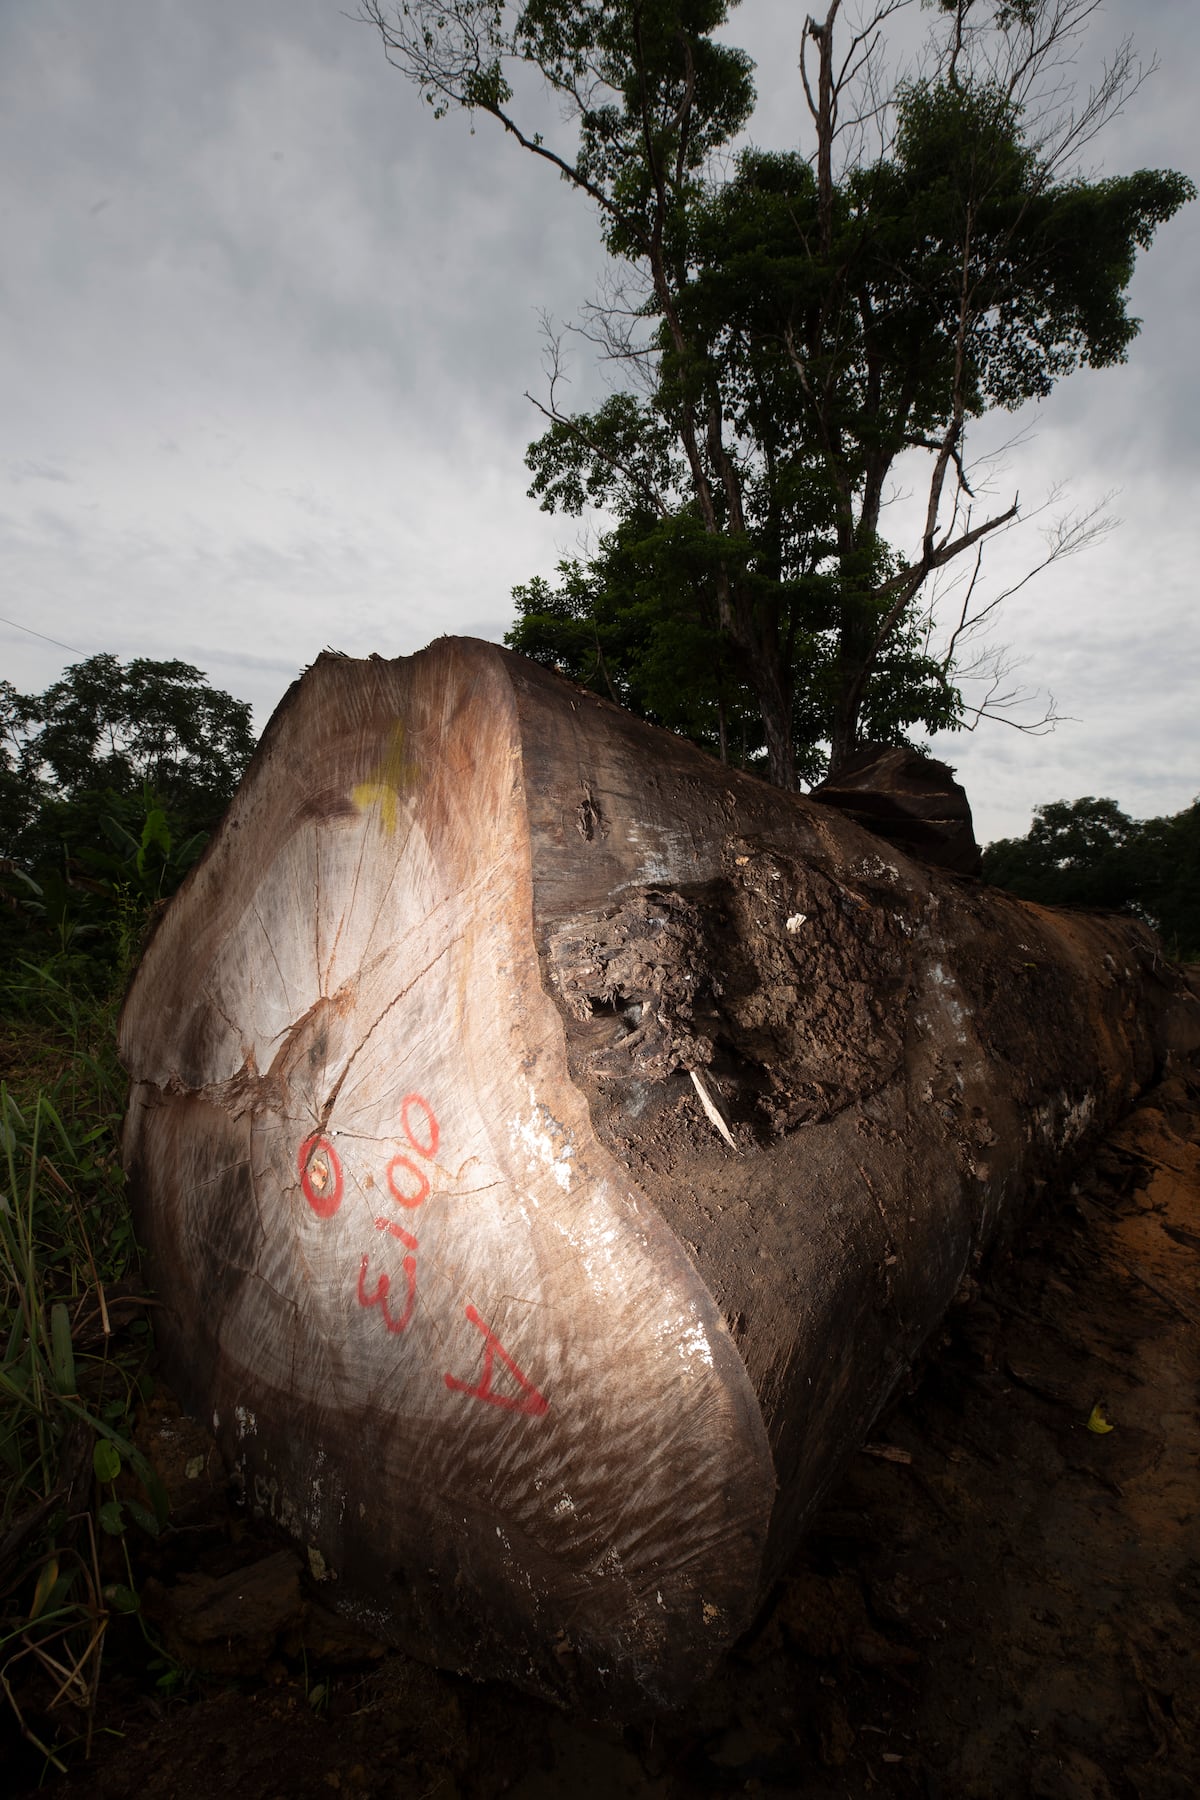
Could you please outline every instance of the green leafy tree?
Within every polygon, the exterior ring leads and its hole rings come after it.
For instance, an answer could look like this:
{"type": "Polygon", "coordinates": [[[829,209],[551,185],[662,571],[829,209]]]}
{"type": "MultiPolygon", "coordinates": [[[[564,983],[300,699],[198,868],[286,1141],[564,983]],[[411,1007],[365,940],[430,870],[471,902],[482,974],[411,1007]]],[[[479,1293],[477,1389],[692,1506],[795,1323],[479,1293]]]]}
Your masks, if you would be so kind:
{"type": "Polygon", "coordinates": [[[0,681],[0,857],[7,856],[36,815],[43,796],[42,787],[31,764],[30,729],[36,703],[21,694],[8,681],[0,681]]]}
{"type": "Polygon", "coordinates": [[[1050,904],[1070,904],[1119,909],[1132,901],[1128,851],[1140,828],[1112,799],[1087,797],[1069,803],[1061,800],[1036,808],[1030,831],[1024,839],[1000,839],[985,848],[983,866],[985,879],[1024,898],[1050,904]]]}
{"type": "Polygon", "coordinates": [[[201,671],[184,662],[135,659],[126,664],[106,653],[73,665],[40,696],[22,696],[8,684],[0,684],[0,932],[10,952],[38,953],[45,939],[58,950],[85,953],[94,960],[127,960],[145,909],[177,887],[231,797],[254,748],[250,706],[209,685],[201,671]]]}
{"type": "Polygon", "coordinates": [[[1139,899],[1147,914],[1155,921],[1171,954],[1180,960],[1200,961],[1200,799],[1176,815],[1145,821],[1139,835],[1139,899]]]}
{"type": "MultiPolygon", "coordinates": [[[[690,519],[628,520],[602,540],[599,552],[585,563],[573,558],[560,563],[557,586],[540,577],[513,590],[519,617],[505,641],[526,655],[711,750],[726,762],[767,774],[761,716],[741,663],[719,625],[715,605],[703,577],[705,539],[690,519]]],[[[864,727],[869,740],[887,742],[900,739],[915,718],[934,731],[953,722],[957,695],[917,630],[911,626],[897,634],[879,661],[865,696],[864,727]]],[[[830,634],[811,629],[795,635],[788,651],[799,673],[790,702],[796,775],[812,783],[824,774],[836,675],[830,634]]]]}
{"type": "MultiPolygon", "coordinates": [[[[684,632],[684,617],[720,646],[710,660],[753,700],[771,779],[793,786],[820,735],[837,767],[871,729],[895,737],[917,722],[934,729],[965,716],[950,660],[930,657],[920,620],[929,579],[1017,518],[1017,503],[980,515],[966,460],[966,426],[988,410],[1043,397],[1070,370],[1120,362],[1137,328],[1124,303],[1136,253],[1195,190],[1183,175],[1154,171],[1092,183],[1077,174],[1078,154],[1139,80],[1126,50],[1077,114],[1052,99],[1063,65],[1096,0],[941,0],[924,75],[885,88],[876,27],[906,0],[885,0],[860,31],[841,36],[841,0],[803,28],[802,86],[814,134],[810,154],[731,153],[755,101],[749,58],[716,38],[730,12],[725,0],[539,0],[511,7],[494,0],[367,0],[362,14],[379,29],[387,54],[441,115],[454,107],[489,116],[595,205],[615,279],[587,328],[629,383],[590,413],[564,411],[553,365],[545,433],[529,448],[533,495],[551,512],[604,508],[618,523],[588,563],[570,565],[559,602],[559,626],[575,617],[604,646],[605,619],[581,609],[584,593],[617,596],[632,556],[647,583],[669,544],[673,576],[628,604],[659,609],[656,644],[684,632]],[[906,546],[886,541],[883,517],[896,460],[916,450],[929,459],[923,530],[906,546]],[[516,70],[535,71],[559,100],[565,135],[556,143],[518,115],[516,70]]],[[[519,590],[518,646],[552,656],[545,588],[519,590]]],[[[608,676],[640,692],[647,676],[639,658],[617,670],[606,655],[608,676]]],[[[1077,546],[1081,533],[1067,529],[1052,555],[1077,546]]]]}
{"type": "Polygon", "coordinates": [[[1200,801],[1174,816],[1134,821],[1110,798],[1085,797],[1073,802],[1058,801],[1036,808],[1030,831],[1024,838],[996,840],[983,850],[983,878],[1023,898],[1045,904],[1072,905],[1129,912],[1154,924],[1174,957],[1200,958],[1200,801]]]}
{"type": "Polygon", "coordinates": [[[148,787],[198,828],[212,824],[231,797],[254,748],[250,706],[209,685],[202,671],[188,663],[137,658],[124,665],[112,654],[99,654],[71,667],[36,700],[28,702],[33,723],[25,755],[48,768],[54,788],[69,800],[87,791],[135,794],[148,787]]]}

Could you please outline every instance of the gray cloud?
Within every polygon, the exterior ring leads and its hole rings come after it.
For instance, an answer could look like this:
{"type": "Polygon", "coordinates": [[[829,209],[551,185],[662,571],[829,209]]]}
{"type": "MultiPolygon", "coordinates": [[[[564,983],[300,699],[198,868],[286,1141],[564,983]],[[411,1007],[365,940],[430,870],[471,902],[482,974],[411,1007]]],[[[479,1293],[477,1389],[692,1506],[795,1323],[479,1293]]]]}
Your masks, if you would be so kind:
{"type": "MultiPolygon", "coordinates": [[[[0,199],[8,254],[0,280],[0,562],[7,617],[84,650],[185,657],[268,713],[293,674],[328,642],[352,652],[406,653],[444,630],[501,636],[514,583],[551,570],[577,525],[544,517],[525,496],[524,446],[541,426],[523,391],[540,389],[539,309],[570,318],[593,290],[604,265],[594,220],[570,192],[481,121],[474,137],[460,118],[437,123],[384,59],[374,35],[322,0],[161,0],[152,8],[97,8],[46,0],[36,8],[0,8],[0,199]]],[[[1124,368],[1063,383],[999,482],[1029,498],[1069,474],[1081,504],[1115,486],[1124,526],[1102,549],[1062,567],[1010,606],[1001,634],[1079,723],[1036,742],[999,728],[939,745],[967,776],[984,836],[1024,829],[1035,802],[1082,792],[1112,793],[1133,812],[1167,811],[1190,800],[1196,756],[1192,606],[1200,546],[1188,495],[1198,455],[1192,309],[1200,284],[1200,236],[1192,210],[1167,228],[1135,279],[1133,306],[1145,324],[1124,368]]],[[[1093,61],[1128,28],[1162,59],[1160,74],[1095,148],[1098,169],[1188,165],[1195,140],[1191,76],[1200,25],[1191,7],[1118,0],[1088,42],[1093,61]]],[[[803,110],[795,68],[801,14],[778,0],[735,11],[728,32],[760,59],[757,138],[791,142],[803,110]]],[[[0,623],[0,672],[30,689],[46,685],[65,660],[53,646],[0,623]]],[[[573,396],[585,406],[603,375],[577,355],[573,396]]],[[[1003,421],[977,435],[984,450],[1024,421],[1003,421]]]]}

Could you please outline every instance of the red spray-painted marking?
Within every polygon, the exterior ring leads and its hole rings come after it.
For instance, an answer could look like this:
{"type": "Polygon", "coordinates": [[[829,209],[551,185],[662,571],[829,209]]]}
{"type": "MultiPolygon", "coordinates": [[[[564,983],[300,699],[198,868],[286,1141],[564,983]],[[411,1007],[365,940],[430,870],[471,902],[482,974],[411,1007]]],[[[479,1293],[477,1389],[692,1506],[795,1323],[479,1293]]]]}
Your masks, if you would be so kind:
{"type": "Polygon", "coordinates": [[[482,1376],[477,1384],[473,1386],[446,1373],[444,1379],[447,1388],[511,1411],[540,1416],[548,1411],[549,1403],[519,1368],[492,1331],[484,1322],[472,1304],[465,1308],[465,1317],[483,1333],[485,1345],[482,1376]],[[492,1385],[494,1362],[497,1355],[522,1390],[520,1396],[511,1396],[493,1392],[492,1385]]]}
{"type": "MultiPolygon", "coordinates": [[[[482,1375],[474,1385],[445,1373],[446,1388],[508,1411],[538,1417],[550,1410],[548,1401],[521,1370],[473,1305],[466,1305],[464,1317],[484,1335],[482,1375]],[[497,1356],[519,1391],[515,1393],[494,1392],[493,1381],[497,1356]]],[[[418,1240],[409,1230],[383,1217],[374,1218],[374,1228],[398,1241],[407,1252],[402,1263],[406,1289],[403,1309],[397,1316],[389,1305],[393,1279],[386,1270],[378,1275],[372,1293],[367,1290],[370,1256],[363,1252],[357,1279],[357,1301],[363,1309],[378,1308],[384,1326],[391,1335],[403,1334],[415,1309],[418,1240]]],[[[302,1192],[315,1213],[322,1218],[333,1217],[342,1203],[345,1179],[339,1158],[328,1137],[314,1133],[300,1145],[297,1160],[302,1192]]],[[[441,1133],[435,1113],[423,1096],[413,1092],[400,1102],[401,1132],[414,1155],[426,1162],[436,1157],[441,1133]]],[[[416,1210],[427,1200],[431,1190],[430,1178],[412,1157],[399,1152],[387,1163],[386,1182],[390,1198],[405,1209],[416,1210]],[[416,1189],[409,1192],[404,1178],[415,1179],[416,1189]]]]}
{"type": "MultiPolygon", "coordinates": [[[[393,1334],[402,1334],[410,1320],[415,1306],[417,1238],[402,1227],[382,1217],[374,1219],[375,1230],[384,1232],[400,1242],[411,1252],[402,1262],[407,1291],[403,1311],[395,1317],[388,1304],[392,1278],[385,1272],[379,1275],[373,1293],[368,1294],[366,1286],[369,1256],[363,1253],[357,1283],[357,1296],[360,1306],[367,1308],[378,1307],[386,1329],[393,1334]]],[[[409,1146],[417,1156],[427,1160],[435,1155],[439,1140],[439,1126],[433,1110],[420,1094],[410,1093],[400,1103],[401,1127],[409,1146]],[[423,1115],[424,1133],[419,1132],[420,1119],[414,1122],[412,1115],[416,1108],[423,1115]]],[[[390,1196],[403,1207],[413,1210],[421,1206],[430,1193],[430,1179],[409,1156],[398,1154],[387,1164],[386,1179],[390,1196]],[[417,1181],[416,1192],[408,1192],[402,1184],[401,1171],[405,1171],[417,1181]]]]}
{"type": "MultiPolygon", "coordinates": [[[[438,1122],[432,1108],[422,1096],[414,1092],[406,1096],[400,1103],[401,1126],[406,1140],[415,1154],[428,1161],[436,1154],[440,1135],[438,1122]],[[424,1133],[419,1133],[417,1126],[423,1121],[411,1118],[415,1108],[423,1117],[424,1133]]],[[[421,1206],[430,1193],[430,1181],[425,1172],[408,1156],[398,1153],[388,1164],[386,1174],[387,1184],[392,1197],[405,1208],[415,1209],[421,1206]],[[402,1171],[415,1179],[417,1185],[415,1191],[406,1191],[402,1171]]]]}
{"type": "Polygon", "coordinates": [[[406,1156],[398,1154],[392,1158],[387,1167],[386,1178],[390,1195],[401,1205],[410,1209],[417,1209],[429,1195],[430,1185],[428,1177],[406,1156]],[[399,1173],[401,1169],[406,1170],[417,1179],[418,1187],[414,1194],[405,1193],[399,1184],[399,1173]]]}
{"type": "Polygon", "coordinates": [[[338,1155],[329,1140],[321,1134],[313,1134],[304,1141],[299,1148],[297,1160],[302,1192],[315,1213],[322,1218],[333,1217],[342,1202],[344,1184],[343,1173],[338,1155]]]}
{"type": "Polygon", "coordinates": [[[415,1252],[418,1248],[418,1239],[398,1225],[378,1216],[374,1222],[376,1230],[386,1232],[403,1243],[405,1247],[415,1252]]]}
{"type": "Polygon", "coordinates": [[[438,1123],[432,1109],[422,1096],[414,1092],[406,1096],[401,1102],[401,1122],[405,1137],[414,1151],[426,1159],[436,1156],[440,1136],[438,1123]],[[410,1119],[410,1112],[416,1106],[424,1115],[427,1128],[427,1142],[422,1142],[417,1136],[410,1119]]]}
{"type": "Polygon", "coordinates": [[[365,1283],[369,1260],[368,1255],[364,1254],[361,1260],[357,1289],[359,1304],[365,1308],[379,1306],[384,1324],[389,1333],[398,1334],[403,1332],[409,1322],[415,1302],[416,1284],[416,1260],[414,1255],[406,1256],[402,1262],[407,1284],[406,1303],[402,1314],[397,1318],[393,1316],[386,1301],[391,1287],[390,1276],[385,1272],[380,1275],[373,1294],[367,1295],[365,1283]]]}

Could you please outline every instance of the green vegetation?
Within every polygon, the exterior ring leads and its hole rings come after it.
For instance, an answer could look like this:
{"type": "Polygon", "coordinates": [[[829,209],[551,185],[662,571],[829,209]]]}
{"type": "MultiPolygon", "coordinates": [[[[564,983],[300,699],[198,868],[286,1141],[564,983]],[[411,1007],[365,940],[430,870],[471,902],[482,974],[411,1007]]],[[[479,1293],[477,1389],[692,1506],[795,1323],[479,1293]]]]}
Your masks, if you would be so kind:
{"type": "Polygon", "coordinates": [[[102,988],[128,969],[150,906],[172,892],[196,858],[247,765],[253,745],[249,705],[209,686],[201,671],[183,662],[136,659],[124,666],[112,655],[98,655],[67,669],[41,696],[26,696],[0,681],[0,951],[7,959],[40,962],[48,955],[70,958],[75,977],[102,988]]]}
{"type": "Polygon", "coordinates": [[[1085,797],[1070,803],[1061,800],[1036,809],[1031,829],[1025,838],[997,840],[983,852],[984,879],[1025,899],[1051,904],[1075,905],[1126,911],[1155,925],[1173,959],[1200,960],[1200,799],[1176,815],[1137,822],[1125,814],[1112,799],[1085,797]]]}
{"type": "Polygon", "coordinates": [[[153,1471],[133,1444],[133,1415],[143,1391],[150,1339],[149,1306],[137,1280],[137,1248],[125,1200],[117,1143],[125,1086],[113,1049],[114,1000],[78,987],[78,972],[63,958],[21,968],[0,987],[0,1450],[0,1683],[26,1736],[59,1768],[71,1742],[90,1741],[104,1648],[114,1615],[138,1612],[126,1536],[130,1526],[157,1533],[166,1522],[166,1498],[153,1471]],[[37,1693],[37,1726],[26,1715],[30,1691],[37,1693]]]}
{"type": "MultiPolygon", "coordinates": [[[[1096,0],[937,0],[921,66],[901,75],[885,67],[881,25],[908,0],[883,0],[853,25],[832,0],[822,19],[795,17],[801,56],[796,110],[807,110],[809,142],[795,152],[742,147],[756,99],[749,56],[725,41],[728,0],[404,0],[364,0],[389,57],[437,113],[486,114],[595,208],[610,275],[579,331],[603,359],[615,390],[593,411],[567,410],[559,345],[553,339],[545,432],[528,449],[533,495],[548,512],[598,515],[594,550],[561,566],[558,586],[539,579],[515,589],[519,615],[509,643],[788,786],[842,764],[864,739],[905,742],[911,729],[951,729],[972,716],[959,680],[972,632],[999,602],[978,579],[983,545],[1019,518],[1018,502],[985,504],[967,462],[968,427],[986,413],[1045,398],[1070,371],[1119,364],[1139,327],[1125,305],[1137,255],[1196,189],[1170,170],[1087,179],[1085,148],[1139,86],[1140,70],[1127,44],[1076,109],[1065,78],[1096,0]],[[929,596],[950,566],[965,572],[953,631],[935,634],[929,596]],[[892,529],[892,502],[905,487],[919,492],[918,521],[892,529]],[[559,124],[528,114],[540,86],[558,102],[559,124]]],[[[1060,521],[1049,559],[1077,550],[1097,529],[1089,518],[1060,521]]]]}
{"type": "Polygon", "coordinates": [[[141,1623],[128,1532],[159,1534],[167,1520],[163,1486],[135,1444],[134,1413],[145,1392],[152,1303],[142,1290],[117,1143],[127,1084],[115,1056],[115,1017],[150,916],[194,861],[251,753],[249,708],[214,690],[189,665],[99,657],[71,668],[42,696],[25,696],[0,683],[0,948],[4,972],[0,980],[0,1686],[24,1734],[58,1769],[72,1744],[91,1742],[104,1648],[124,1615],[147,1660],[156,1653],[141,1623]]]}

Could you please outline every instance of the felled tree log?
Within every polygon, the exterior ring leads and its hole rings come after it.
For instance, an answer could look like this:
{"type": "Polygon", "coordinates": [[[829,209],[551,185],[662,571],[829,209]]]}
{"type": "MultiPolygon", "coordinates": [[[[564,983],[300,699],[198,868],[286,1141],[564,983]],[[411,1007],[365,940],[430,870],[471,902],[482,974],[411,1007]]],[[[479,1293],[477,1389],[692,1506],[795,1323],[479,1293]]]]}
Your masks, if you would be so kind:
{"type": "Polygon", "coordinates": [[[1051,913],[927,870],[834,812],[725,769],[693,748],[493,646],[448,638],[406,661],[321,659],[281,704],[219,833],[158,926],[125,1006],[120,1047],[133,1081],[124,1153],[164,1312],[159,1340],[179,1393],[213,1427],[254,1503],[296,1535],[346,1611],[422,1656],[606,1711],[677,1703],[743,1629],[819,1499],[980,1257],[1038,1187],[1147,1082],[1191,1004],[1137,925],[1051,913]]]}

